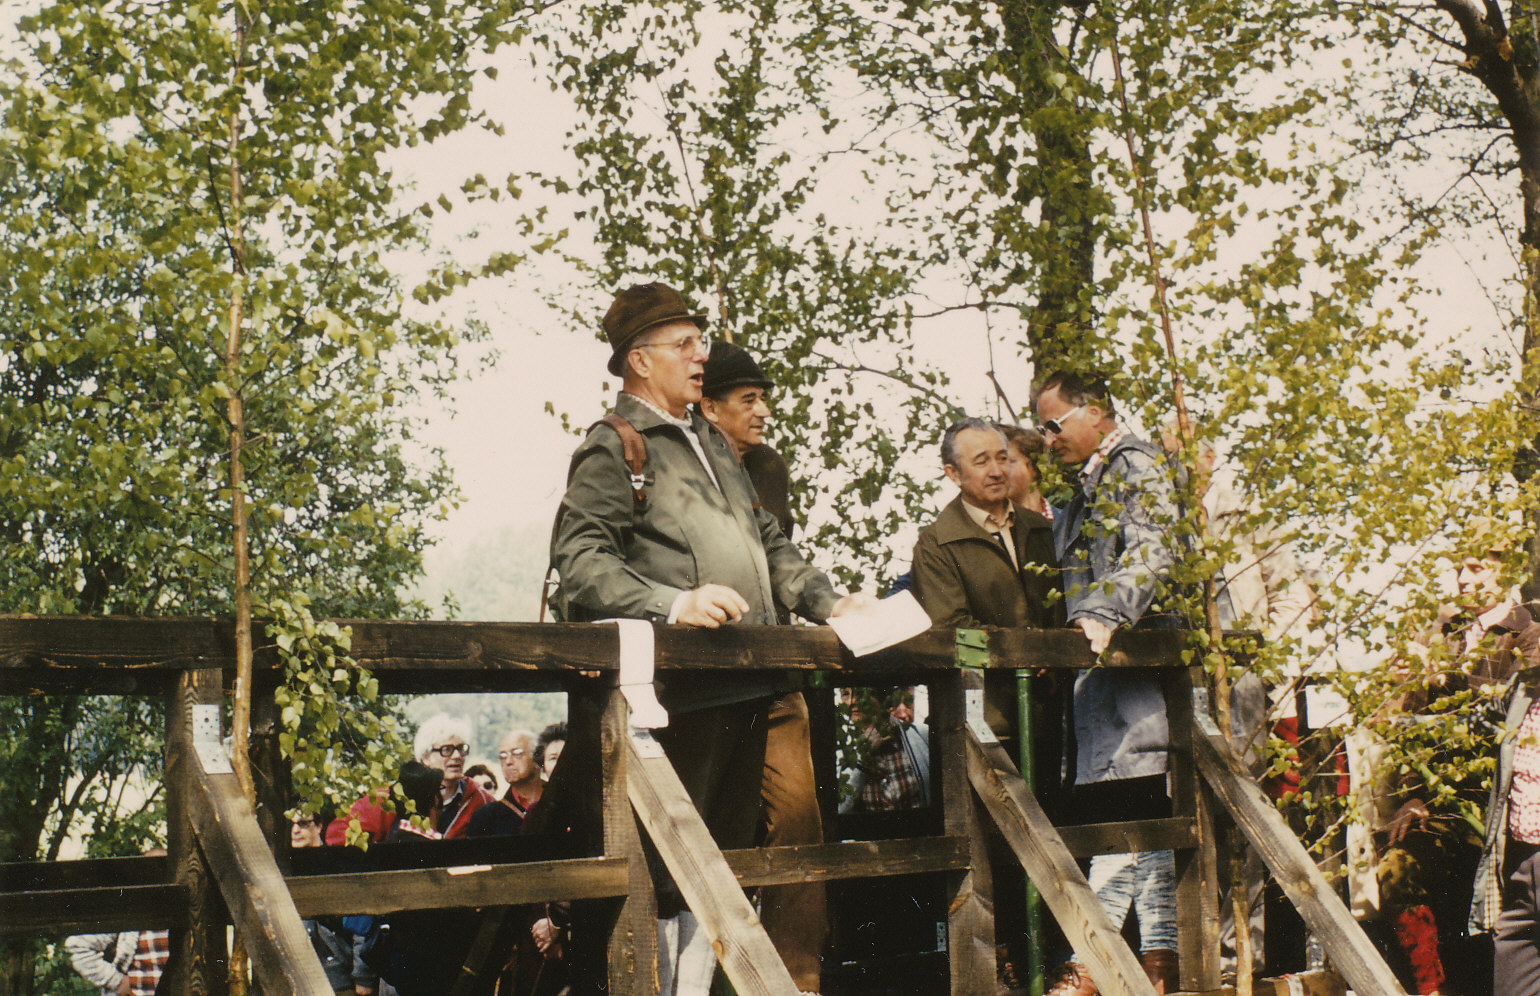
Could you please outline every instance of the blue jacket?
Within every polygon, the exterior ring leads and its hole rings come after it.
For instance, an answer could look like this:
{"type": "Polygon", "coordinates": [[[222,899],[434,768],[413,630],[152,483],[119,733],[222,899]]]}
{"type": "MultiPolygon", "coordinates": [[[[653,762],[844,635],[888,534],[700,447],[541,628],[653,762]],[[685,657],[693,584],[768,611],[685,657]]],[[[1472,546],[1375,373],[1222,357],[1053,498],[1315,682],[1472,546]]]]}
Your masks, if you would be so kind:
{"type": "MultiPolygon", "coordinates": [[[[1054,519],[1055,553],[1060,563],[1069,622],[1090,617],[1116,629],[1144,620],[1155,625],[1179,625],[1177,617],[1163,614],[1147,620],[1145,615],[1158,595],[1169,595],[1169,572],[1183,546],[1176,528],[1180,520],[1171,465],[1155,446],[1126,434],[1054,519]]],[[[1074,726],[1077,750],[1076,782],[1081,784],[1154,775],[1166,771],[1168,734],[1164,699],[1158,678],[1143,673],[1095,669],[1079,674],[1073,692],[1074,726]]]]}

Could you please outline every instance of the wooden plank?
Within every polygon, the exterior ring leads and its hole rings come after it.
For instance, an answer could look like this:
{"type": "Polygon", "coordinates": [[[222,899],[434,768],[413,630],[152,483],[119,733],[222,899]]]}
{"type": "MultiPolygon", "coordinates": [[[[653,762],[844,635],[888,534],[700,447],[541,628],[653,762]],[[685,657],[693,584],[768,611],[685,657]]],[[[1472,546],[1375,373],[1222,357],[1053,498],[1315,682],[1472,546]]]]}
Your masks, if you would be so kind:
{"type": "Polygon", "coordinates": [[[1076,857],[1082,858],[1105,854],[1192,848],[1199,843],[1200,833],[1197,821],[1189,816],[1172,818],[1056,827],[1068,850],[1076,857]]]}
{"type": "Polygon", "coordinates": [[[0,936],[47,934],[69,934],[169,928],[186,929],[187,891],[182,885],[161,883],[87,888],[70,888],[41,891],[6,892],[0,895],[0,936]]]}
{"type": "Polygon", "coordinates": [[[1332,963],[1353,990],[1361,996],[1404,996],[1404,990],[1299,841],[1229,747],[1200,703],[1193,708],[1195,726],[1194,745],[1199,769],[1314,934],[1320,938],[1332,963]]]}
{"type": "Polygon", "coordinates": [[[195,780],[189,801],[189,812],[196,835],[247,951],[255,977],[269,990],[291,992],[305,996],[331,996],[333,991],[246,798],[242,794],[233,774],[211,774],[195,761],[190,766],[195,780]]]}
{"type": "Polygon", "coordinates": [[[725,851],[723,856],[743,887],[905,875],[934,872],[967,870],[971,861],[969,841],[959,835],[879,841],[856,841],[725,851]]]}
{"type": "MultiPolygon", "coordinates": [[[[226,619],[184,618],[0,616],[0,693],[65,690],[122,694],[168,692],[181,670],[233,667],[233,624],[226,619]]],[[[459,690],[510,690],[557,686],[561,674],[576,670],[615,671],[617,636],[614,626],[592,624],[339,620],[351,629],[353,658],[378,672],[384,691],[441,690],[444,671],[455,672],[459,690]]],[[[952,666],[954,631],[936,628],[886,652],[856,660],[844,652],[828,627],[731,626],[713,630],[658,626],[656,642],[657,668],[828,670],[889,684],[952,666]]],[[[991,667],[1085,668],[1094,662],[1077,630],[990,630],[991,667]]],[[[1151,631],[1118,634],[1100,666],[1171,666],[1179,662],[1183,633],[1151,631]]],[[[258,646],[254,666],[258,672],[276,673],[280,664],[271,646],[258,646]]]]}
{"type": "Polygon", "coordinates": [[[1108,917],[1067,848],[1019,775],[1006,752],[997,743],[985,745],[971,731],[968,736],[969,773],[974,787],[1010,847],[1033,882],[1102,993],[1154,996],[1154,989],[1134,955],[1108,917]]]}
{"type": "Polygon", "coordinates": [[[643,846],[640,826],[631,804],[629,788],[629,708],[619,688],[610,689],[600,724],[602,768],[603,846],[606,856],[625,862],[627,879],[626,898],[613,913],[608,936],[607,992],[619,996],[635,993],[639,996],[651,996],[659,991],[657,912],[656,897],[643,846]]]}
{"type": "MultiPolygon", "coordinates": [[[[1282,978],[1266,978],[1253,980],[1253,996],[1346,996],[1347,988],[1344,980],[1334,972],[1327,970],[1314,970],[1282,978]]],[[[1231,986],[1208,990],[1193,996],[1236,996],[1236,990],[1231,986]]]]}
{"type": "Polygon", "coordinates": [[[930,686],[931,704],[930,730],[933,770],[938,763],[941,773],[932,782],[939,785],[946,834],[964,839],[968,848],[969,867],[949,876],[948,947],[952,992],[957,995],[992,992],[996,983],[996,957],[992,877],[986,837],[969,782],[965,736],[964,684],[982,688],[980,676],[955,671],[934,680],[930,686]]]}
{"type": "Polygon", "coordinates": [[[1220,984],[1219,942],[1219,912],[1220,876],[1210,803],[1193,756],[1193,689],[1205,680],[1202,668],[1172,670],[1163,675],[1168,725],[1168,767],[1174,817],[1191,820],[1198,837],[1193,848],[1176,854],[1176,896],[1179,966],[1184,990],[1212,989],[1220,984]]]}
{"type": "Polygon", "coordinates": [[[653,742],[650,756],[643,756],[633,738],[627,737],[627,781],[631,802],[685,900],[710,939],[722,967],[738,996],[796,996],[798,991],[753,910],[662,750],[653,742]]]}
{"type": "Polygon", "coordinates": [[[165,856],[137,856],[53,861],[33,861],[0,863],[0,892],[15,892],[97,887],[158,884],[171,881],[171,864],[165,856]]]}
{"type": "Polygon", "coordinates": [[[624,895],[627,888],[625,861],[617,858],[586,858],[555,861],[286,877],[285,882],[301,919],[327,915],[366,914],[378,915],[404,910],[516,905],[564,899],[608,898],[624,895]]]}
{"type": "Polygon", "coordinates": [[[168,859],[175,882],[183,888],[188,904],[184,927],[173,924],[170,936],[170,954],[165,975],[167,991],[195,996],[224,996],[228,989],[228,959],[225,927],[229,918],[203,851],[198,847],[190,810],[191,800],[197,793],[195,772],[200,765],[193,747],[192,712],[193,705],[218,705],[222,697],[222,675],[218,670],[206,669],[179,673],[176,690],[167,698],[165,779],[167,796],[168,859]]]}

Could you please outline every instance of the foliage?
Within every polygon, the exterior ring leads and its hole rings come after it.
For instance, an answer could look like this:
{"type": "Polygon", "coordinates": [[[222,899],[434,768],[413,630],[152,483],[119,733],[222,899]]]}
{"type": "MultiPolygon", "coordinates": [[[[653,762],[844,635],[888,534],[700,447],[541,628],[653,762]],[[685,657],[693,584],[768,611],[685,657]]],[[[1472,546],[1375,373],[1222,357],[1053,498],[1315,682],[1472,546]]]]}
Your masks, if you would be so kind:
{"type": "MultiPolygon", "coordinates": [[[[57,2],[37,4],[16,26],[20,56],[0,77],[0,611],[160,614],[227,614],[233,595],[223,509],[231,499],[222,469],[229,438],[225,400],[239,392],[249,426],[245,460],[256,599],[294,626],[307,610],[322,616],[403,616],[417,611],[399,592],[420,569],[426,524],[455,500],[446,466],[416,443],[409,404],[442,394],[455,375],[460,329],[415,317],[413,299],[435,300],[477,275],[501,275],[518,261],[509,258],[439,267],[423,288],[402,287],[391,255],[420,252],[434,207],[403,200],[389,156],[477,123],[468,95],[488,53],[511,37],[512,3],[276,2],[241,7],[249,24],[244,65],[236,77],[233,6],[222,1],[167,5],[57,2]],[[229,303],[237,290],[245,303],[245,333],[235,379],[226,376],[221,357],[229,303]],[[240,177],[244,235],[230,211],[232,177],[240,177]]],[[[80,822],[62,818],[62,779],[31,766],[40,743],[80,746],[105,707],[48,699],[3,701],[8,733],[34,714],[39,741],[21,745],[0,777],[10,795],[34,804],[0,861],[43,854],[80,822]]],[[[300,718],[326,730],[356,711],[335,685],[300,718]]],[[[305,684],[333,651],[318,647],[319,657],[295,667],[305,684]]],[[[156,750],[146,741],[123,764],[153,766],[156,750]]],[[[390,749],[389,741],[366,744],[364,755],[390,749]]],[[[146,717],[139,730],[160,730],[159,717],[146,717]]],[[[347,691],[370,687],[360,674],[347,691]]]]}
{"type": "MultiPolygon", "coordinates": [[[[931,516],[934,442],[955,413],[989,404],[989,394],[937,373],[971,342],[988,345],[991,376],[1009,382],[1014,367],[1104,369],[1126,421],[1152,435],[1172,416],[1174,377],[1251,506],[1237,532],[1265,532],[1295,543],[1318,597],[1319,618],[1304,637],[1204,654],[1209,667],[1253,667],[1274,685],[1319,681],[1344,694],[1363,723],[1395,707],[1411,635],[1432,619],[1473,508],[1515,523],[1535,501],[1506,471],[1533,428],[1514,388],[1520,359],[1483,315],[1469,329],[1433,320],[1450,262],[1439,245],[1444,229],[1484,223],[1465,201],[1440,210],[1372,192],[1422,189],[1396,160],[1369,158],[1349,145],[1341,124],[1357,99],[1405,138],[1443,110],[1442,100],[1468,101],[1475,140],[1487,142],[1494,109],[1476,88],[1395,87],[1414,117],[1394,115],[1381,83],[1319,71],[1317,53],[1353,62],[1353,17],[1390,17],[1381,41],[1437,10],[1228,0],[1212,5],[874,2],[828,4],[595,4],[548,11],[531,34],[554,86],[571,96],[577,116],[568,140],[580,169],[536,178],[592,223],[600,251],[588,311],[617,285],[660,278],[714,304],[723,332],[758,352],[779,388],[774,442],[791,459],[807,545],[848,583],[869,585],[902,569],[894,539],[931,516]],[[1168,349],[1154,292],[1157,269],[1167,282],[1176,349],[1168,349]],[[1136,219],[1142,206],[1152,214],[1153,262],[1136,219]],[[1115,50],[1124,64],[1121,86],[1109,68],[1115,50]]],[[[1237,562],[1235,541],[1207,538],[1178,573],[1193,583],[1237,562]]],[[[1418,746],[1409,741],[1393,763],[1415,771],[1418,746]]],[[[1514,281],[1517,261],[1490,274],[1488,285],[1514,281]]],[[[1385,128],[1359,120],[1370,147],[1385,128]]],[[[1184,529],[1198,537],[1195,506],[1184,529]]]]}

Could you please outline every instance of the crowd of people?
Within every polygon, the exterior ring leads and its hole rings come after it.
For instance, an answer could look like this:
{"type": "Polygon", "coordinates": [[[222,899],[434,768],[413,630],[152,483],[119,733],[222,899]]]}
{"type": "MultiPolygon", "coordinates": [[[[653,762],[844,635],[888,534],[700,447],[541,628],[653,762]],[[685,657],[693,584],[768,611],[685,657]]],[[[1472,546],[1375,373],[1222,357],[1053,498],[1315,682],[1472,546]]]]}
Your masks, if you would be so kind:
{"type": "MultiPolygon", "coordinates": [[[[1190,479],[1177,456],[1188,433],[1169,425],[1156,441],[1141,438],[1122,419],[1104,380],[1072,370],[1050,370],[1033,390],[1034,428],[962,418],[944,432],[939,462],[959,494],[919,535],[907,583],[936,626],[1076,627],[1099,655],[1119,630],[1186,626],[1176,568],[1194,548],[1194,521],[1231,554],[1216,580],[1219,623],[1274,639],[1305,634],[1316,620],[1315,597],[1284,535],[1256,525],[1245,495],[1215,472],[1215,452],[1200,445],[1190,479]],[[1063,500],[1045,501],[1040,471],[1051,458],[1065,483],[1063,500]]],[[[634,618],[698,627],[824,620],[871,605],[867,594],[840,595],[791,543],[786,461],[763,442],[774,386],[745,349],[707,339],[707,319],[666,284],[629,287],[616,295],[602,323],[612,350],[608,371],[623,381],[612,414],[592,429],[574,455],[553,550],[567,619],[634,618]]],[[[761,809],[815,811],[805,755],[806,720],[794,687],[711,674],[660,691],[671,721],[660,740],[721,847],[748,846],[761,809]]],[[[1061,686],[1038,678],[1032,744],[1043,779],[1038,791],[1071,823],[1169,816],[1166,711],[1160,686],[1144,673],[1090,668],[1061,686]]],[[[1136,923],[1140,960],[1158,992],[1178,987],[1174,854],[1158,851],[1095,856],[1087,878],[1115,924],[1136,923]]],[[[1299,717],[1291,715],[1297,674],[1269,687],[1251,673],[1233,682],[1230,731],[1258,773],[1267,736],[1297,736],[1299,717]]],[[[656,870],[669,994],[706,992],[712,954],[662,868],[656,870]]],[[[901,721],[876,737],[855,786],[863,805],[877,808],[926,784],[906,775],[922,767],[914,738],[901,721]]],[[[765,925],[802,992],[819,992],[817,956],[825,926],[816,896],[808,894],[795,936],[765,925]]],[[[986,689],[985,720],[1003,736],[1017,735],[1011,675],[998,675],[986,689]]],[[[1517,845],[1484,863],[1511,885],[1527,873],[1508,867],[1531,852],[1511,823],[1488,831],[1487,845],[1511,832],[1517,845]]],[[[1070,954],[1054,994],[1087,996],[1096,989],[1079,958],[1070,954]]],[[[1508,945],[1498,917],[1497,976],[1518,979],[1508,947],[1538,948],[1532,935],[1508,945]]],[[[1535,662],[1533,648],[1514,645],[1503,676],[1535,662]]],[[[1247,922],[1254,953],[1262,949],[1259,917],[1247,922]]],[[[1540,992],[1537,980],[1499,992],[1540,992]]],[[[1502,611],[1521,610],[1509,595],[1502,611]]],[[[1528,784],[1516,774],[1514,794],[1528,784]]]]}
{"type": "MultiPolygon", "coordinates": [[[[1104,381],[1072,370],[1047,371],[1033,390],[1034,427],[962,417],[941,436],[940,468],[958,494],[921,532],[902,580],[937,627],[1074,627],[1097,655],[1124,629],[1186,627],[1178,565],[1194,550],[1194,520],[1233,554],[1214,581],[1220,625],[1277,640],[1306,634],[1316,619],[1315,597],[1284,535],[1256,525],[1244,494],[1215,474],[1215,451],[1200,445],[1190,476],[1177,458],[1186,433],[1175,425],[1148,441],[1122,420],[1104,381]],[[1046,460],[1060,468],[1062,501],[1042,493],[1046,460]]],[[[670,287],[655,282],[620,291],[603,319],[612,373],[623,381],[612,413],[592,428],[574,454],[551,548],[559,585],[552,603],[566,621],[625,618],[703,628],[819,622],[875,606],[871,594],[842,594],[794,546],[788,463],[764,441],[774,386],[749,351],[706,337],[707,320],[670,287]]],[[[1410,992],[1540,994],[1540,704],[1521,678],[1540,661],[1540,627],[1516,594],[1497,583],[1504,546],[1496,539],[1469,557],[1459,574],[1460,599],[1429,630],[1430,659],[1453,650],[1481,661],[1477,668],[1416,667],[1401,715],[1457,707],[1471,688],[1508,683],[1507,716],[1475,718],[1501,749],[1484,835],[1467,833],[1474,888],[1444,846],[1415,771],[1391,785],[1371,770],[1373,746],[1345,749],[1396,811],[1383,815],[1385,867],[1424,869],[1412,886],[1390,874],[1377,902],[1397,926],[1388,948],[1405,956],[1400,971],[1410,992]],[[1471,898],[1469,930],[1496,938],[1480,956],[1449,923],[1460,896],[1471,898]],[[1485,972],[1448,961],[1485,958],[1485,972]]],[[[655,682],[669,722],[653,733],[721,849],[822,843],[806,692],[791,675],[710,671],[655,682]]],[[[342,844],[354,824],[372,841],[419,843],[570,828],[584,812],[547,786],[558,756],[574,772],[596,772],[600,746],[592,723],[508,732],[498,745],[497,764],[467,767],[470,731],[464,721],[441,715],[424,722],[397,780],[329,822],[309,813],[293,823],[293,847],[342,844]],[[421,818],[402,818],[403,796],[421,818]]],[[[1023,738],[1039,773],[1038,795],[1057,822],[1086,823],[1169,817],[1166,703],[1158,680],[1135,669],[1091,668],[1066,677],[1032,676],[1028,726],[1021,723],[1014,673],[989,672],[983,718],[1001,739],[1023,738]]],[[[474,911],[436,911],[312,921],[306,926],[339,994],[446,994],[486,924],[474,911]]],[[[913,713],[914,689],[903,689],[886,711],[848,689],[843,698],[856,735],[845,811],[920,808],[933,801],[928,735],[913,713]]],[[[1175,854],[1168,849],[1091,857],[1086,878],[1114,924],[1136,935],[1140,961],[1157,993],[1179,988],[1175,854]]],[[[602,945],[585,950],[562,903],[501,913],[491,992],[559,993],[574,959],[604,958],[602,945]]],[[[819,994],[828,924],[824,886],[816,881],[761,888],[759,918],[800,992],[819,994]]],[[[717,965],[710,940],[656,853],[652,854],[662,996],[708,996],[717,965]]],[[[1292,680],[1270,687],[1249,672],[1233,682],[1230,731],[1260,779],[1266,738],[1297,739],[1292,680]]],[[[163,940],[132,933],[71,939],[78,968],[105,992],[132,993],[163,940]]],[[[1068,951],[1049,996],[1093,996],[1098,990],[1077,953],[1068,951]]],[[[1016,993],[1011,944],[1025,929],[1003,918],[999,991],[1016,993]]],[[[1250,948],[1258,958],[1264,941],[1260,896],[1248,895],[1250,948]]],[[[1226,948],[1232,970],[1235,924],[1228,923],[1226,948]]]]}

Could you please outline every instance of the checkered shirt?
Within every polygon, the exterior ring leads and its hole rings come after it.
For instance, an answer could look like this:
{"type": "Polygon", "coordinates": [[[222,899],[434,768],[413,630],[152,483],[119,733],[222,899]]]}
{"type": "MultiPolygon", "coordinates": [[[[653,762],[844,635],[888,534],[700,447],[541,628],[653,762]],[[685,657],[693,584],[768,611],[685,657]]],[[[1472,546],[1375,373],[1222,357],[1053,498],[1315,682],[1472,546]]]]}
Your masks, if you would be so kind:
{"type": "Polygon", "coordinates": [[[127,973],[131,996],[154,996],[169,956],[169,935],[167,930],[148,930],[140,933],[136,951],[127,973]]]}

